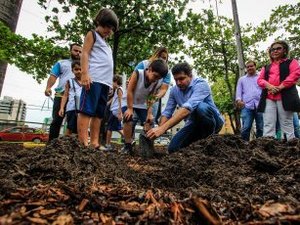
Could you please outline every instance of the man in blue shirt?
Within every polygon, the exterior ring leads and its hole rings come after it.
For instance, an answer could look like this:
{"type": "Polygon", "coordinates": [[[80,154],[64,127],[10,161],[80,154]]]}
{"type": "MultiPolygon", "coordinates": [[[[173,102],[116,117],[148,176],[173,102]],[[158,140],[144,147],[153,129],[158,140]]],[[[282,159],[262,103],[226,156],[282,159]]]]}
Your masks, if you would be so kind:
{"type": "Polygon", "coordinates": [[[239,78],[237,85],[236,94],[236,105],[240,110],[241,108],[242,128],[241,135],[244,140],[249,141],[250,139],[250,133],[252,126],[254,119],[256,123],[256,137],[263,137],[263,116],[261,112],[257,112],[257,108],[260,98],[262,89],[257,84],[258,75],[256,72],[256,63],[251,60],[246,63],[247,74],[239,78]]]}
{"type": "Polygon", "coordinates": [[[51,97],[52,93],[52,88],[58,79],[57,87],[55,89],[55,94],[52,113],[52,122],[50,126],[49,135],[49,141],[50,141],[59,136],[60,129],[63,121],[64,117],[59,116],[58,111],[59,113],[61,101],[66,83],[69,79],[74,77],[71,66],[73,60],[80,60],[81,50],[82,49],[80,45],[76,43],[70,45],[70,53],[71,59],[66,59],[60,60],[54,64],[51,70],[51,73],[48,79],[45,91],[45,95],[51,97]]]}
{"type": "Polygon", "coordinates": [[[207,82],[201,78],[194,78],[192,74],[192,69],[188,63],[184,62],[176,65],[172,68],[172,72],[176,85],[171,89],[168,101],[165,110],[163,111],[159,126],[148,131],[146,136],[151,139],[157,138],[163,134],[169,129],[181,122],[183,119],[186,122],[183,128],[179,130],[177,134],[172,139],[168,148],[169,154],[189,145],[193,142],[207,137],[212,134],[217,134],[221,129],[224,123],[224,120],[213,101],[210,88],[207,82]],[[180,108],[174,113],[177,106],[180,108]]]}

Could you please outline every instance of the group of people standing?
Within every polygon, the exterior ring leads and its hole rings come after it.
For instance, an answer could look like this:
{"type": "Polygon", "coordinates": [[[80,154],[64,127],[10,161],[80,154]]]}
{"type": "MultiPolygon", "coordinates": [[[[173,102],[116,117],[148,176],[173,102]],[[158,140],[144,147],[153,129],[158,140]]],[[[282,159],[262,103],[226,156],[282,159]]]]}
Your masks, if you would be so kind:
{"type": "Polygon", "coordinates": [[[253,60],[246,63],[247,74],[239,79],[236,94],[236,105],[241,110],[242,126],[242,130],[241,134],[243,139],[248,141],[250,138],[250,133],[254,119],[256,126],[256,137],[268,136],[282,138],[289,140],[293,138],[299,138],[299,122],[298,113],[300,110],[300,101],[296,85],[300,77],[300,69],[297,60],[288,58],[289,52],[289,47],[287,43],[283,41],[276,41],[271,44],[268,50],[270,60],[270,64],[262,68],[259,74],[256,73],[256,64],[253,60]]]}
{"type": "MultiPolygon", "coordinates": [[[[168,66],[168,51],[165,47],[158,48],[150,59],[141,61],[135,68],[128,81],[127,88],[123,91],[121,77],[113,74],[113,62],[112,51],[106,39],[118,29],[119,24],[117,15],[111,9],[101,9],[94,20],[95,29],[88,32],[86,36],[82,47],[78,44],[71,44],[71,59],[59,61],[53,66],[44,95],[48,96],[52,94],[51,89],[57,79],[59,79],[58,85],[55,89],[55,94],[53,110],[53,120],[50,127],[49,141],[59,136],[59,132],[65,113],[67,114],[67,134],[78,133],[78,139],[85,146],[90,146],[96,149],[101,149],[99,140],[101,123],[107,106],[109,93],[112,89],[112,95],[108,128],[107,144],[109,144],[112,131],[120,131],[124,136],[124,142],[123,153],[132,153],[132,145],[135,123],[140,120],[144,128],[145,136],[152,140],[161,136],[169,129],[182,121],[186,121],[184,127],[178,131],[172,139],[167,149],[171,153],[189,145],[193,142],[219,132],[224,124],[224,120],[213,100],[211,90],[206,80],[193,76],[191,67],[187,62],[178,63],[170,70],[168,66]],[[155,107],[168,90],[172,75],[177,85],[171,88],[169,97],[165,108],[161,115],[157,126],[153,128],[153,124],[157,109],[155,107]],[[124,129],[120,128],[123,121],[124,129]]],[[[255,73],[255,61],[247,62],[248,75],[239,81],[240,88],[237,92],[237,104],[242,110],[243,125],[250,124],[255,116],[260,131],[259,135],[273,135],[273,122],[279,121],[281,129],[288,139],[292,138],[290,126],[290,118],[298,109],[299,96],[297,101],[293,90],[299,76],[299,66],[296,60],[277,59],[280,51],[288,53],[288,48],[278,43],[271,46],[270,54],[272,58],[272,64],[264,69],[259,77],[258,82],[255,73]],[[257,85],[257,81],[266,94],[252,100],[252,96],[258,96],[261,91],[257,85]],[[270,119],[270,114],[275,115],[271,110],[276,110],[279,119],[270,119]],[[258,109],[265,111],[263,120],[260,115],[255,114],[258,109]],[[260,128],[260,124],[264,124],[264,131],[260,128]],[[250,114],[251,118],[246,119],[250,114]]],[[[248,130],[243,130],[242,134],[244,139],[249,139],[248,130]]]]}
{"type": "Polygon", "coordinates": [[[90,145],[97,150],[100,146],[99,135],[101,123],[107,103],[109,90],[114,89],[115,93],[112,102],[117,111],[114,115],[118,121],[122,120],[124,125],[124,144],[123,153],[132,153],[133,122],[135,114],[144,126],[146,136],[150,139],[155,139],[182,120],[186,120],[186,126],[173,137],[168,151],[173,152],[187,145],[197,139],[203,138],[220,130],[223,124],[223,118],[212,100],[211,91],[206,81],[200,78],[193,78],[191,67],[186,63],[179,63],[172,68],[172,72],[177,85],[172,88],[166,109],[162,114],[158,127],[153,128],[153,111],[154,105],[164,96],[169,87],[171,76],[171,72],[168,67],[168,52],[166,48],[159,48],[149,60],[144,60],[137,65],[129,80],[127,90],[121,90],[120,85],[114,86],[112,51],[105,39],[118,29],[118,19],[115,13],[109,9],[101,9],[94,20],[95,30],[87,32],[82,49],[78,44],[71,45],[71,60],[60,60],[53,68],[45,92],[47,96],[51,95],[51,88],[59,77],[59,85],[56,89],[53,112],[53,121],[50,128],[50,141],[58,136],[62,120],[65,112],[69,115],[72,110],[77,117],[77,122],[70,122],[69,133],[73,132],[76,123],[79,142],[86,146],[90,145]],[[76,62],[81,54],[80,69],[76,62]],[[80,97],[75,93],[82,88],[80,97]],[[177,105],[181,107],[174,114],[177,105]],[[81,76],[76,75],[80,70],[81,76]],[[192,132],[195,128],[198,132],[192,132]]]}

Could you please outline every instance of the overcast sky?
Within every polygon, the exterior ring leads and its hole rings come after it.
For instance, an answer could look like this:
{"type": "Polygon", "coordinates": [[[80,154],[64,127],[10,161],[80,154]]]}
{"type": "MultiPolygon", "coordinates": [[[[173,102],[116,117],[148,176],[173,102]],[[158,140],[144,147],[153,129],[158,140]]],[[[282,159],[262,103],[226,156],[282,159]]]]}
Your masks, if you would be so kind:
{"type": "MultiPolygon", "coordinates": [[[[28,107],[26,121],[42,122],[45,117],[51,117],[51,109],[48,109],[48,100],[44,95],[44,91],[46,84],[46,80],[43,81],[42,84],[38,84],[31,76],[20,71],[15,66],[8,66],[1,97],[6,96],[10,96],[17,99],[22,99],[27,103],[28,107]],[[44,107],[42,111],[41,109],[44,103],[44,107]]],[[[250,23],[257,26],[258,24],[269,17],[272,9],[279,5],[288,4],[296,4],[299,0],[236,0],[238,9],[240,22],[241,26],[250,23]]],[[[44,21],[44,16],[48,13],[43,10],[37,5],[36,1],[30,0],[23,0],[23,5],[21,10],[16,33],[20,34],[31,39],[31,33],[36,33],[40,35],[46,35],[46,24],[44,21]]],[[[219,4],[219,14],[232,17],[231,0],[223,0],[223,4],[219,4]]],[[[205,5],[202,0],[195,0],[190,2],[189,6],[196,10],[207,6],[205,5]]],[[[215,1],[210,1],[213,5],[215,8],[215,1]]],[[[53,104],[49,101],[49,107],[53,104]]]]}

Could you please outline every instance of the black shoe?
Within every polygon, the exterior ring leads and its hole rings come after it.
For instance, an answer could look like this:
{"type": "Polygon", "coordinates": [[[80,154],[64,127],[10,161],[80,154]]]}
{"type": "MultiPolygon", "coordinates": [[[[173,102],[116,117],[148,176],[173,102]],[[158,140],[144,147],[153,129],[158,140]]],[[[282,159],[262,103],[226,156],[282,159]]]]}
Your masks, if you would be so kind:
{"type": "Polygon", "coordinates": [[[121,149],[121,154],[128,154],[132,155],[133,153],[132,144],[130,143],[125,143],[124,147],[121,149]]]}

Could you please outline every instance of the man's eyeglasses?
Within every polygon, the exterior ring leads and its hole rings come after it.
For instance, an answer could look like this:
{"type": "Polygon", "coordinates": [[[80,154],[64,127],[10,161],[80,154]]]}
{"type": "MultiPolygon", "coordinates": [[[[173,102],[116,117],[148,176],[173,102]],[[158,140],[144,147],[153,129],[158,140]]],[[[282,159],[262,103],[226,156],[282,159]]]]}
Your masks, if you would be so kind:
{"type": "Polygon", "coordinates": [[[278,51],[282,50],[284,48],[282,47],[279,47],[275,48],[271,48],[270,50],[271,52],[278,51]]]}

